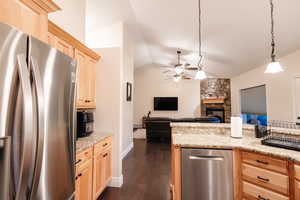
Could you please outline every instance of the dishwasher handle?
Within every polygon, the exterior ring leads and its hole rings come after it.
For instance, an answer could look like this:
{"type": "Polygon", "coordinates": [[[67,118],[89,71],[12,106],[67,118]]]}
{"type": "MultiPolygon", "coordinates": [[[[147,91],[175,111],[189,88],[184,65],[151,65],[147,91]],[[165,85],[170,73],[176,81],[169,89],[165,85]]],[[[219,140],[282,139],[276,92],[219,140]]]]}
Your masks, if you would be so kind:
{"type": "Polygon", "coordinates": [[[201,156],[198,155],[194,156],[189,156],[189,159],[192,160],[199,160],[214,161],[224,161],[224,157],[220,156],[201,156]]]}

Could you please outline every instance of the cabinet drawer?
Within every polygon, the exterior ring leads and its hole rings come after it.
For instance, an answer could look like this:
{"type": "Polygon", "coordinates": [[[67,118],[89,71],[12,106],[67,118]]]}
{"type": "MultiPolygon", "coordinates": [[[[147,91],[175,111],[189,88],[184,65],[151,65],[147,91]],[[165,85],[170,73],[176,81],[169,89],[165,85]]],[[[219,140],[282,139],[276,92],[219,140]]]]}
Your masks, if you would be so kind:
{"type": "Polygon", "coordinates": [[[243,195],[246,199],[253,200],[289,200],[289,197],[287,197],[277,193],[269,191],[269,190],[254,185],[247,182],[243,181],[242,185],[243,191],[243,195]]]}
{"type": "Polygon", "coordinates": [[[300,166],[298,165],[296,165],[294,166],[295,170],[295,179],[296,177],[299,181],[300,179],[300,166]]]}
{"type": "Polygon", "coordinates": [[[278,173],[263,169],[246,164],[242,164],[242,175],[243,179],[248,181],[260,186],[279,192],[285,195],[289,195],[289,177],[278,173]]]}
{"type": "Polygon", "coordinates": [[[80,165],[88,160],[92,159],[92,147],[89,148],[83,151],[76,154],[76,168],[79,164],[80,165]]]}
{"type": "Polygon", "coordinates": [[[247,152],[242,152],[242,162],[256,166],[262,168],[274,171],[285,174],[289,173],[288,172],[288,162],[285,160],[278,159],[273,157],[259,154],[247,152]]]}
{"type": "Polygon", "coordinates": [[[102,152],[103,151],[108,148],[111,147],[112,142],[112,138],[111,137],[107,137],[109,138],[106,138],[98,143],[94,146],[94,155],[95,155],[102,152]]]}

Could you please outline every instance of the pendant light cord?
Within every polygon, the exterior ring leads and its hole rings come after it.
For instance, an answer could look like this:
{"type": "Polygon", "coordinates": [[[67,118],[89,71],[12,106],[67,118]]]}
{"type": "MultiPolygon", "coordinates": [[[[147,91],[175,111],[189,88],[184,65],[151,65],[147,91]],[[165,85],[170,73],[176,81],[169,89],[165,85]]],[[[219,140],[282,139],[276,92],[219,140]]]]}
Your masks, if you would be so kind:
{"type": "Polygon", "coordinates": [[[198,29],[199,27],[198,31],[200,32],[198,32],[199,36],[198,34],[199,40],[199,60],[198,65],[199,69],[202,69],[202,65],[201,67],[203,55],[202,54],[202,40],[201,25],[202,25],[201,18],[201,0],[198,0],[198,12],[199,10],[198,14],[199,12],[198,20],[199,24],[198,29]]]}
{"type": "Polygon", "coordinates": [[[274,7],[273,0],[270,0],[271,14],[271,40],[272,38],[271,47],[272,47],[271,56],[272,62],[275,62],[275,56],[276,58],[275,51],[275,41],[274,26],[274,7]]]}

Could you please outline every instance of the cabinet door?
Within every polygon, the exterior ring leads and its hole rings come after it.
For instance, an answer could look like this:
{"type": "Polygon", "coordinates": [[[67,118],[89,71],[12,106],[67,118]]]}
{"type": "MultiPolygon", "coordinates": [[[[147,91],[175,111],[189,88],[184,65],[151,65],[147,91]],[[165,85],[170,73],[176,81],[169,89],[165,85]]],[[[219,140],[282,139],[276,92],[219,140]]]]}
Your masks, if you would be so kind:
{"type": "Polygon", "coordinates": [[[75,56],[73,54],[73,49],[72,45],[71,45],[64,41],[59,38],[56,37],[56,48],[60,51],[69,56],[71,57],[75,56]]]}
{"type": "Polygon", "coordinates": [[[5,0],[1,1],[0,8],[0,22],[11,25],[17,28],[22,31],[27,33],[47,43],[47,38],[48,22],[47,13],[39,9],[33,9],[39,7],[33,2],[29,4],[32,7],[29,7],[19,0],[5,0]]]}
{"type": "Polygon", "coordinates": [[[77,180],[76,187],[77,185],[76,192],[75,192],[77,196],[76,200],[92,200],[92,184],[93,176],[92,172],[93,172],[92,160],[88,160],[90,161],[87,161],[81,165],[79,167],[78,173],[76,177],[77,180]]]}
{"type": "Polygon", "coordinates": [[[93,193],[94,199],[98,199],[96,198],[100,195],[104,188],[104,182],[105,176],[103,172],[104,167],[105,169],[105,164],[103,159],[103,155],[102,153],[98,153],[94,158],[94,162],[93,179],[93,193]]]}
{"type": "Polygon", "coordinates": [[[86,61],[85,63],[86,58],[85,54],[76,49],[75,50],[75,57],[77,61],[77,83],[77,108],[85,108],[87,92],[88,86],[87,88],[86,79],[87,75],[86,74],[87,71],[85,67],[86,63],[86,61]]]}
{"type": "Polygon", "coordinates": [[[87,78],[86,76],[87,90],[87,94],[86,98],[88,107],[91,108],[95,108],[96,106],[95,88],[96,80],[96,61],[88,57],[87,58],[87,63],[86,67],[87,73],[86,71],[87,78]]]}
{"type": "Polygon", "coordinates": [[[111,180],[112,176],[112,149],[110,148],[104,152],[102,157],[103,157],[104,166],[103,169],[104,179],[103,183],[104,181],[104,186],[102,187],[106,187],[110,180],[111,180]]]}
{"type": "Polygon", "coordinates": [[[295,200],[299,200],[300,198],[300,181],[295,180],[295,200]]]}
{"type": "Polygon", "coordinates": [[[48,44],[53,47],[56,48],[56,36],[51,33],[48,33],[48,44]]]}

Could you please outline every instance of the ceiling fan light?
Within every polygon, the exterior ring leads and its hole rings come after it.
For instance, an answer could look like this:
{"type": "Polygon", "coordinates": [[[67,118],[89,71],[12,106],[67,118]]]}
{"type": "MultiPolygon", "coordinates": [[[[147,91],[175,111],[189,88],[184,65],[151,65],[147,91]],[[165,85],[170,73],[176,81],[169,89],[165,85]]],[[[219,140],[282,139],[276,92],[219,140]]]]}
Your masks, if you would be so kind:
{"type": "Polygon", "coordinates": [[[173,81],[177,83],[181,80],[181,76],[174,76],[173,81]]]}
{"type": "Polygon", "coordinates": [[[179,67],[175,67],[175,72],[176,74],[180,74],[183,73],[184,69],[183,68],[178,66],[179,67]]]}
{"type": "Polygon", "coordinates": [[[202,80],[207,78],[206,74],[203,70],[199,70],[196,74],[195,79],[198,80],[202,80]]]}
{"type": "Polygon", "coordinates": [[[278,73],[283,71],[283,69],[280,63],[278,62],[273,62],[269,63],[265,71],[265,73],[273,74],[278,73]]]}

